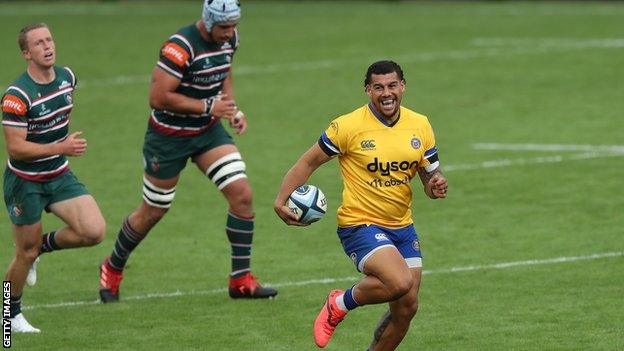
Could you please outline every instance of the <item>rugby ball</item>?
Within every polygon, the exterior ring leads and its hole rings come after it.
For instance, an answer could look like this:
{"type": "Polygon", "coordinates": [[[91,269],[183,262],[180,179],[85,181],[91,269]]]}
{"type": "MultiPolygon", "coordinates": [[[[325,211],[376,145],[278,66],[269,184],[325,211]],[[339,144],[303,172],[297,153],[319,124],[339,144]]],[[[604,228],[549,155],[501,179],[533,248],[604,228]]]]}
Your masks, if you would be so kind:
{"type": "Polygon", "coordinates": [[[322,218],[326,212],[327,206],[327,202],[324,194],[319,188],[313,185],[309,185],[305,184],[295,189],[289,197],[287,205],[294,214],[298,216],[298,221],[305,224],[310,224],[322,218]]]}

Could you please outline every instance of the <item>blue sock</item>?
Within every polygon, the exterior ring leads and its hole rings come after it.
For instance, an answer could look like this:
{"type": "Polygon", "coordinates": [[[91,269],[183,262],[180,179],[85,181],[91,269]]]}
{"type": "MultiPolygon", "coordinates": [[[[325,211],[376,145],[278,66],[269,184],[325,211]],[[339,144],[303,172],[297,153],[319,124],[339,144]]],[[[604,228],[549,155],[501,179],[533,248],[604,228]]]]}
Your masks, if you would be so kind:
{"type": "Polygon", "coordinates": [[[353,297],[353,291],[352,293],[353,288],[349,288],[351,289],[346,290],[343,297],[345,306],[348,310],[352,310],[359,306],[360,306],[355,300],[353,297]]]}

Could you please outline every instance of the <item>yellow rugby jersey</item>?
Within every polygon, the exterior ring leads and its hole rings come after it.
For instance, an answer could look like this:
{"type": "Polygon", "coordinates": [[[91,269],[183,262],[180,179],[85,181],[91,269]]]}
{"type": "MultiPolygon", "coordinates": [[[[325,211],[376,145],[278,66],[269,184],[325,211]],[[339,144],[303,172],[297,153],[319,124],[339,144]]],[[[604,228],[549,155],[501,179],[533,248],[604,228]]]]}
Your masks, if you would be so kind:
{"type": "Polygon", "coordinates": [[[342,203],[337,213],[339,227],[346,227],[364,224],[375,224],[387,227],[402,227],[412,223],[411,207],[412,199],[412,190],[410,182],[417,174],[418,167],[423,167],[430,172],[437,168],[439,164],[433,131],[426,116],[420,114],[400,106],[400,117],[390,126],[370,103],[350,113],[334,119],[319,139],[318,144],[329,156],[338,156],[344,186],[342,203]]]}

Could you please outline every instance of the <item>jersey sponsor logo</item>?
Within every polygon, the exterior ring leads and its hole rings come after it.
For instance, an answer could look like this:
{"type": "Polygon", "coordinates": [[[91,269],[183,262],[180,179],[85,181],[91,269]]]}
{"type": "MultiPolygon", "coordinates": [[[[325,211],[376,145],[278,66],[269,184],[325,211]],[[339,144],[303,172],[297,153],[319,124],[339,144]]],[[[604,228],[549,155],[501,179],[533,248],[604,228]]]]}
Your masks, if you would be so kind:
{"type": "Polygon", "coordinates": [[[411,139],[411,146],[415,149],[419,149],[421,145],[421,143],[419,139],[415,137],[411,139]]]}
{"type": "Polygon", "coordinates": [[[41,106],[41,111],[39,112],[39,116],[42,116],[50,113],[51,111],[51,109],[46,108],[45,103],[42,103],[41,106]]]}
{"type": "Polygon", "coordinates": [[[190,56],[183,48],[178,45],[174,43],[167,43],[161,50],[162,55],[167,58],[180,67],[184,66],[190,56]]]}
{"type": "Polygon", "coordinates": [[[223,81],[228,76],[228,72],[224,72],[220,73],[216,73],[211,75],[205,76],[193,76],[192,81],[193,83],[200,84],[209,84],[223,81]]]}
{"type": "Polygon", "coordinates": [[[25,115],[27,111],[27,107],[25,103],[19,98],[13,95],[6,95],[2,103],[2,111],[4,112],[13,114],[21,116],[25,115]]]}
{"type": "Polygon", "coordinates": [[[418,161],[412,161],[414,162],[406,161],[399,161],[383,162],[379,161],[376,156],[373,161],[367,164],[367,170],[372,173],[380,172],[382,176],[389,176],[391,171],[407,171],[410,169],[418,167],[418,161]]]}
{"type": "Polygon", "coordinates": [[[362,140],[360,143],[361,149],[364,150],[375,150],[376,147],[374,139],[371,139],[367,140],[362,140]]]}
{"type": "Polygon", "coordinates": [[[376,234],[375,235],[375,239],[378,241],[376,242],[387,241],[391,241],[387,238],[386,234],[382,233],[378,233],[376,234]]]}

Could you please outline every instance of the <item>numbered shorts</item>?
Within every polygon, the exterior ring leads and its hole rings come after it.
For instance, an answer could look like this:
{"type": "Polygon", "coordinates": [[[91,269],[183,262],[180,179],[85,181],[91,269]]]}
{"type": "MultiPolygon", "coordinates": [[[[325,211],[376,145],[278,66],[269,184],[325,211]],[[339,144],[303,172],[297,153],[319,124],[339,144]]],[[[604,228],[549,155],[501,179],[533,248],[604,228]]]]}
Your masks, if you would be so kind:
{"type": "Polygon", "coordinates": [[[49,207],[51,204],[83,195],[88,195],[89,193],[84,185],[80,183],[72,172],[68,171],[60,175],[49,181],[43,182],[39,182],[31,181],[21,178],[7,168],[4,174],[4,198],[8,213],[13,224],[20,225],[25,225],[37,223],[41,220],[41,215],[43,211],[50,212],[49,207]]]}
{"type": "Polygon", "coordinates": [[[144,169],[146,173],[159,179],[169,179],[178,175],[185,167],[188,159],[201,154],[209,150],[222,145],[230,144],[234,144],[233,138],[229,135],[220,122],[219,122],[201,134],[187,137],[165,135],[154,130],[149,126],[145,136],[143,149],[144,163],[144,169]]]}
{"type": "Polygon", "coordinates": [[[338,228],[337,232],[343,246],[345,252],[352,260],[358,271],[362,272],[366,260],[376,251],[384,247],[395,246],[404,258],[409,268],[422,267],[422,257],[418,237],[413,225],[409,225],[401,228],[388,228],[376,225],[360,225],[355,227],[338,228]]]}

